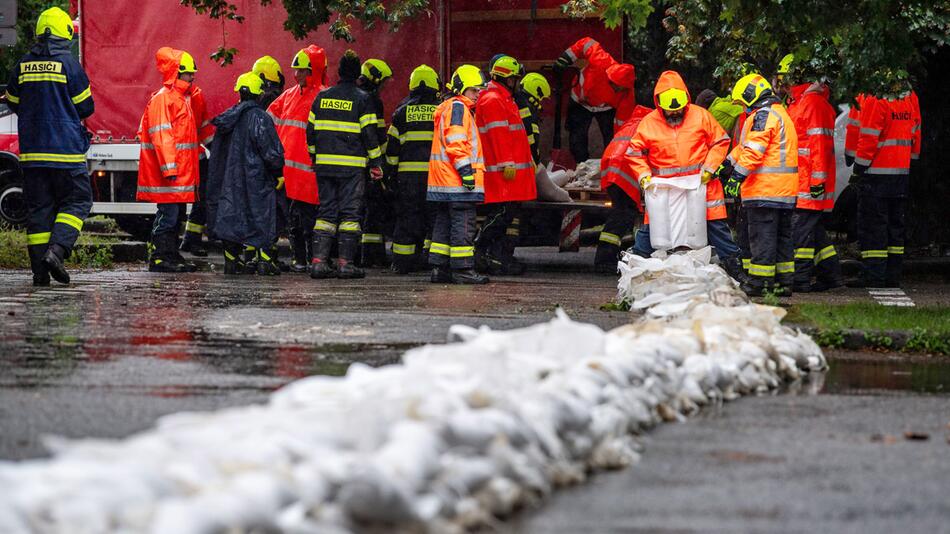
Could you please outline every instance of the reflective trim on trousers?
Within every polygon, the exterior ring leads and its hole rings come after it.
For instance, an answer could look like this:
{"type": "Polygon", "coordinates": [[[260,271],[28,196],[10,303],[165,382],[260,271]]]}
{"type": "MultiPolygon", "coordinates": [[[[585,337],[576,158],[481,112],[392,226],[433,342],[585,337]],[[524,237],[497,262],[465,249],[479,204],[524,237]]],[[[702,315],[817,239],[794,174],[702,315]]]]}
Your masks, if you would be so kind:
{"type": "Polygon", "coordinates": [[[43,232],[37,233],[27,234],[28,245],[32,246],[45,244],[49,243],[51,236],[51,232],[43,232]]]}
{"type": "Polygon", "coordinates": [[[786,274],[794,272],[794,262],[780,262],[776,264],[776,272],[779,274],[786,274]]]}
{"type": "Polygon", "coordinates": [[[73,215],[66,213],[57,213],[54,224],[65,224],[72,227],[77,230],[81,232],[83,225],[83,220],[73,215]]]}
{"type": "Polygon", "coordinates": [[[748,271],[750,275],[764,277],[773,277],[776,273],[776,265],[764,265],[754,264],[750,262],[748,271]]]}
{"type": "Polygon", "coordinates": [[[339,224],[339,232],[343,232],[360,233],[361,229],[360,223],[356,221],[346,221],[339,224]]]}
{"type": "Polygon", "coordinates": [[[408,244],[410,245],[395,243],[395,241],[392,245],[392,253],[399,255],[411,255],[415,254],[416,250],[416,244],[408,244]]]}
{"type": "Polygon", "coordinates": [[[465,258],[474,256],[474,246],[451,246],[450,249],[450,254],[449,254],[451,258],[465,258]]]}
{"type": "Polygon", "coordinates": [[[450,254],[450,248],[448,244],[432,242],[429,249],[430,253],[435,254],[447,256],[451,255],[450,254]]]}
{"type": "MultiPolygon", "coordinates": [[[[381,234],[365,233],[362,235],[361,242],[364,244],[383,244],[383,237],[381,234]]],[[[341,231],[344,231],[342,225],[341,226],[341,231]]]]}
{"type": "Polygon", "coordinates": [[[829,245],[818,252],[815,258],[815,264],[819,263],[829,258],[833,257],[837,255],[835,247],[833,245],[829,245]]]}
{"type": "Polygon", "coordinates": [[[615,234],[607,232],[602,231],[599,236],[599,241],[602,242],[617,246],[621,246],[621,237],[615,234]]]}
{"type": "Polygon", "coordinates": [[[334,233],[337,231],[337,225],[328,221],[320,219],[316,219],[313,230],[334,233]]]}
{"type": "Polygon", "coordinates": [[[887,252],[891,255],[903,255],[904,253],[904,247],[902,246],[896,246],[892,247],[888,247],[887,252]]]}
{"type": "Polygon", "coordinates": [[[795,250],[795,259],[811,260],[815,258],[815,248],[800,248],[795,250]]]}
{"type": "Polygon", "coordinates": [[[428,162],[399,162],[397,168],[397,172],[428,172],[428,162]]]}
{"type": "Polygon", "coordinates": [[[189,221],[186,222],[185,231],[188,232],[197,233],[199,234],[203,232],[205,227],[202,225],[189,221]]]}
{"type": "Polygon", "coordinates": [[[888,254],[888,250],[864,250],[860,252],[863,259],[876,258],[887,258],[888,254]]]}

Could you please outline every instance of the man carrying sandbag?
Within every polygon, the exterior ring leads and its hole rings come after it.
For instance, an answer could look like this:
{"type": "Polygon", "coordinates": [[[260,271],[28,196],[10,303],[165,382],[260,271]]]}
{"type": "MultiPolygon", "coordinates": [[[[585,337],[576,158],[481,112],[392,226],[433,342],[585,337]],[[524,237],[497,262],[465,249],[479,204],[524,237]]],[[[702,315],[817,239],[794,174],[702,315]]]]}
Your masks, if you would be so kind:
{"type": "MultiPolygon", "coordinates": [[[[667,71],[661,74],[654,91],[654,101],[657,108],[644,117],[634,135],[626,154],[629,163],[642,189],[647,192],[661,181],[689,183],[692,179],[705,186],[706,228],[708,243],[713,246],[726,272],[736,279],[741,269],[738,251],[726,222],[726,211],[722,184],[714,180],[716,171],[727,155],[730,138],[710,113],[702,107],[690,104],[690,94],[680,75],[674,71],[667,71]]],[[[651,243],[649,216],[647,212],[644,223],[637,232],[633,249],[636,254],[646,257],[652,254],[654,249],[651,243]]]]}

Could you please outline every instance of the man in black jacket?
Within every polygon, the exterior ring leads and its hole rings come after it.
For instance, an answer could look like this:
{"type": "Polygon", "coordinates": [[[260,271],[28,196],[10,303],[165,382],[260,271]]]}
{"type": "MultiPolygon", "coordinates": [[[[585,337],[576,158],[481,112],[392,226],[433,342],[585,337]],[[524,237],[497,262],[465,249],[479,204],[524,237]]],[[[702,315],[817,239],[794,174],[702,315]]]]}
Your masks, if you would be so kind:
{"type": "MultiPolygon", "coordinates": [[[[360,256],[360,262],[363,267],[382,266],[386,264],[385,230],[392,218],[391,194],[383,180],[368,178],[365,194],[365,214],[363,222],[362,246],[360,256]]],[[[387,81],[392,78],[392,70],[385,61],[371,57],[363,63],[357,85],[370,95],[377,121],[376,133],[381,150],[385,151],[387,136],[384,109],[381,92],[387,81]]]]}
{"type": "Polygon", "coordinates": [[[365,273],[353,264],[361,241],[361,219],[365,187],[364,174],[368,168],[372,180],[380,180],[383,175],[380,165],[382,155],[377,136],[377,121],[370,95],[356,85],[356,80],[360,74],[360,59],[354,51],[348,49],[340,61],[338,72],[340,79],[338,84],[319,93],[312,106],[307,128],[307,145],[313,160],[320,198],[314,230],[313,255],[310,272],[311,278],[363,278],[365,273]],[[329,262],[329,254],[338,234],[339,238],[339,256],[336,270],[329,262]]]}
{"type": "Polygon", "coordinates": [[[245,244],[256,249],[256,272],[260,275],[279,275],[281,271],[276,262],[277,216],[275,199],[277,179],[282,173],[284,162],[283,148],[272,119],[261,106],[259,101],[263,93],[261,78],[252,73],[245,73],[238,78],[234,89],[240,96],[240,102],[211,121],[217,129],[210,149],[209,172],[208,225],[209,233],[224,242],[225,274],[240,274],[246,271],[242,255],[245,244]]]}

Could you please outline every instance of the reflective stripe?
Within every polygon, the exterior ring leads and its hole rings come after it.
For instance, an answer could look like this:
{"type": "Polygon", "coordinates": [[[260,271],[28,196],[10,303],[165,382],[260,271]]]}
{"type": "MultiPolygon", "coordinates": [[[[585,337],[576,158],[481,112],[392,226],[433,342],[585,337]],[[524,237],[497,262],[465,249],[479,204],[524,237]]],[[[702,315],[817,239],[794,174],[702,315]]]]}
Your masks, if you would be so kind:
{"type": "Polygon", "coordinates": [[[871,161],[867,159],[861,158],[857,158],[856,156],[855,160],[855,164],[866,166],[870,165],[871,161]]]}
{"type": "Polygon", "coordinates": [[[87,87],[86,89],[77,95],[71,98],[72,102],[77,105],[87,99],[91,97],[91,88],[87,87]]]}
{"type": "Polygon", "coordinates": [[[340,232],[350,232],[357,233],[361,231],[361,227],[359,221],[347,221],[340,223],[339,228],[340,232]]]}
{"type": "Polygon", "coordinates": [[[317,219],[314,226],[313,230],[318,231],[322,231],[334,233],[337,231],[337,225],[331,222],[321,219],[317,219]]]}
{"type": "Polygon", "coordinates": [[[371,159],[376,159],[382,157],[382,152],[381,150],[378,146],[373,148],[368,151],[368,157],[371,159]]]}
{"type": "Polygon", "coordinates": [[[263,249],[259,249],[258,252],[259,256],[265,261],[269,261],[272,259],[271,258],[263,249]]]}
{"type": "Polygon", "coordinates": [[[524,125],[522,124],[512,124],[514,125],[509,125],[509,130],[512,131],[519,131],[524,130],[524,125]]]}
{"type": "Polygon", "coordinates": [[[859,133],[863,135],[880,135],[881,131],[877,129],[867,128],[860,128],[859,133]]]}
{"type": "Polygon", "coordinates": [[[887,258],[888,254],[888,250],[865,250],[861,252],[861,257],[866,259],[869,258],[887,258]]]}
{"type": "Polygon", "coordinates": [[[919,154],[912,154],[911,157],[912,160],[918,160],[919,158],[919,154]]]}
{"type": "Polygon", "coordinates": [[[808,148],[800,148],[798,149],[798,153],[801,157],[801,155],[808,156],[810,155],[810,149],[808,148]]]}
{"type": "Polygon", "coordinates": [[[582,54],[586,55],[589,50],[593,45],[594,43],[593,39],[588,39],[588,40],[584,45],[582,49],[582,54]]]}
{"type": "Polygon", "coordinates": [[[849,117],[846,121],[848,125],[854,126],[858,126],[860,125],[860,121],[858,119],[854,119],[849,117]]]}
{"type": "Polygon", "coordinates": [[[904,175],[909,174],[909,168],[895,168],[875,167],[871,167],[866,170],[867,174],[878,175],[904,175]]]}
{"type": "Polygon", "coordinates": [[[305,129],[307,128],[307,122],[290,119],[275,118],[274,120],[277,125],[282,126],[287,126],[305,129]]]}
{"type": "MultiPolygon", "coordinates": [[[[200,124],[199,128],[204,128],[212,123],[211,122],[211,121],[207,119],[200,124]]],[[[273,118],[273,115],[268,112],[268,114],[270,114],[273,118]]]]}
{"type": "Polygon", "coordinates": [[[633,148],[628,148],[625,154],[628,156],[641,157],[644,155],[641,151],[632,149],[633,148]]]}
{"type": "Polygon", "coordinates": [[[919,123],[917,124],[911,128],[911,133],[915,133],[921,129],[921,125],[919,123]]]}
{"type": "Polygon", "coordinates": [[[53,73],[28,73],[19,75],[17,82],[21,84],[29,82],[53,82],[66,84],[67,80],[66,75],[53,73]]]}
{"type": "Polygon", "coordinates": [[[201,225],[187,220],[185,228],[186,232],[199,233],[199,234],[203,232],[205,227],[201,225]]]}
{"type": "Polygon", "coordinates": [[[769,173],[782,173],[797,174],[798,170],[798,166],[792,167],[783,166],[781,167],[761,167],[755,171],[756,174],[769,173]]]}
{"type": "Polygon", "coordinates": [[[167,130],[171,130],[173,126],[169,123],[163,123],[149,128],[147,131],[150,134],[156,133],[160,131],[167,130]]]}
{"type": "Polygon", "coordinates": [[[483,126],[478,128],[479,133],[486,133],[490,130],[496,128],[508,128],[509,124],[507,120],[503,120],[501,121],[495,121],[488,123],[483,126]]]}
{"type": "Polygon", "coordinates": [[[380,118],[375,122],[377,122],[377,126],[380,128],[385,128],[386,124],[385,119],[380,118]]]}
{"type": "Polygon", "coordinates": [[[375,114],[371,113],[369,114],[365,114],[359,117],[359,123],[360,127],[365,127],[371,125],[377,124],[377,118],[375,114]]]}
{"type": "Polygon", "coordinates": [[[424,249],[428,250],[430,247],[432,243],[431,239],[425,239],[423,243],[423,249],[424,249]]]}
{"type": "Polygon", "coordinates": [[[449,256],[450,252],[450,248],[448,244],[432,242],[429,249],[430,253],[435,254],[449,256]]]}
{"type": "MultiPolygon", "coordinates": [[[[434,136],[432,131],[411,131],[403,134],[398,137],[401,142],[410,142],[414,141],[431,142],[434,136]]],[[[452,137],[454,136],[447,136],[447,140],[452,137]]]]}
{"type": "Polygon", "coordinates": [[[742,200],[743,202],[748,201],[765,201],[776,202],[786,204],[796,204],[796,196],[778,197],[767,196],[745,197],[743,195],[742,200]]]}
{"type": "Polygon", "coordinates": [[[399,162],[397,169],[398,172],[428,172],[428,162],[399,162]]]}
{"type": "Polygon", "coordinates": [[[748,169],[743,166],[733,162],[734,164],[734,171],[738,172],[741,175],[748,177],[751,173],[748,169]]]}
{"type": "MultiPolygon", "coordinates": [[[[364,233],[362,235],[361,242],[365,244],[379,244],[383,243],[383,236],[380,234],[364,233]]],[[[344,230],[341,224],[341,231],[354,231],[352,230],[344,230]]]]}
{"type": "Polygon", "coordinates": [[[743,144],[744,147],[749,148],[757,152],[764,154],[766,147],[760,143],[748,141],[743,144]]]}
{"type": "Polygon", "coordinates": [[[611,166],[601,172],[601,178],[603,179],[607,173],[614,173],[618,175],[634,186],[637,186],[638,184],[637,180],[632,177],[618,167],[611,166]]]}
{"type": "Polygon", "coordinates": [[[827,179],[827,172],[819,171],[815,171],[817,172],[812,172],[812,173],[811,177],[815,179],[823,179],[821,180],[827,179]]]}
{"type": "Polygon", "coordinates": [[[506,229],[506,235],[509,236],[515,237],[520,236],[520,229],[516,227],[510,227],[506,229]]]}
{"type": "Polygon", "coordinates": [[[887,139],[889,140],[882,141],[878,143],[878,147],[891,146],[912,146],[913,141],[909,139],[887,139]]]}
{"type": "Polygon", "coordinates": [[[824,260],[832,257],[837,255],[835,247],[833,245],[829,245],[819,251],[815,259],[815,263],[818,263],[824,260]]]}
{"type": "Polygon", "coordinates": [[[767,277],[773,277],[776,272],[776,265],[761,265],[750,263],[748,271],[750,275],[756,276],[767,277]]]}
{"type": "Polygon", "coordinates": [[[815,248],[800,248],[795,250],[795,259],[811,260],[815,258],[815,248]]]}
{"type": "Polygon", "coordinates": [[[621,246],[621,237],[615,234],[603,231],[599,234],[599,241],[613,245],[617,246],[621,246]]]}
{"type": "Polygon", "coordinates": [[[288,159],[285,159],[285,166],[296,169],[304,171],[313,172],[312,166],[309,164],[303,163],[288,159]]]}
{"type": "Polygon", "coordinates": [[[44,232],[38,233],[27,234],[28,245],[36,245],[47,244],[50,240],[51,232],[44,232]]]}
{"type": "Polygon", "coordinates": [[[651,169],[652,175],[659,177],[670,176],[682,173],[691,173],[700,170],[703,164],[695,164],[693,165],[679,167],[657,168],[651,169]]]}
{"type": "Polygon", "coordinates": [[[429,185],[427,189],[428,192],[439,193],[479,193],[484,193],[484,186],[480,186],[476,185],[476,189],[470,190],[462,186],[441,186],[429,185]]]}
{"type": "Polygon", "coordinates": [[[400,133],[398,129],[395,125],[396,124],[391,124],[387,132],[388,135],[399,139],[400,133]]]}
{"type": "Polygon", "coordinates": [[[707,209],[715,208],[720,206],[724,206],[725,204],[725,199],[714,199],[716,200],[707,201],[706,204],[707,209]]]}
{"type": "Polygon", "coordinates": [[[398,164],[399,162],[399,156],[391,156],[387,155],[385,159],[387,164],[394,166],[398,164]]]}
{"type": "Polygon", "coordinates": [[[747,258],[743,258],[742,261],[742,267],[747,271],[748,271],[751,265],[751,259],[747,258]]]}
{"type": "Polygon", "coordinates": [[[833,137],[834,134],[833,129],[825,128],[811,128],[806,131],[806,135],[824,135],[828,136],[833,137]]]}
{"type": "Polygon", "coordinates": [[[201,140],[201,144],[205,145],[206,147],[210,145],[214,138],[214,134],[212,134],[201,140]]]}
{"type": "Polygon", "coordinates": [[[235,260],[236,258],[235,256],[226,250],[224,250],[224,255],[227,260],[235,260]]]}
{"type": "Polygon", "coordinates": [[[525,107],[526,108],[520,108],[519,111],[519,115],[522,119],[527,118],[531,116],[531,112],[529,108],[525,107]]]}
{"type": "Polygon", "coordinates": [[[848,156],[855,157],[856,153],[855,150],[846,150],[845,149],[844,154],[848,156]]]}
{"type": "Polygon", "coordinates": [[[619,141],[624,142],[629,141],[633,138],[630,136],[617,136],[613,138],[611,142],[619,141]]]}
{"type": "Polygon", "coordinates": [[[184,150],[195,149],[199,147],[199,143],[179,143],[175,145],[175,149],[178,150],[184,150]]]}
{"type": "Polygon", "coordinates": [[[445,140],[450,143],[458,141],[463,141],[467,139],[467,136],[464,134],[452,134],[445,137],[445,140]]]}
{"type": "Polygon", "coordinates": [[[12,94],[8,91],[7,90],[5,94],[8,101],[13,103],[15,104],[19,104],[20,100],[18,96],[12,94]]]}
{"type": "Polygon", "coordinates": [[[461,258],[472,257],[474,254],[474,246],[451,246],[450,249],[450,258],[461,258]]]}
{"type": "Polygon", "coordinates": [[[900,255],[904,254],[904,247],[902,246],[894,246],[892,247],[888,247],[887,251],[889,255],[890,254],[896,255],[900,255]]]}
{"type": "Polygon", "coordinates": [[[312,120],[311,124],[314,130],[321,131],[335,131],[347,133],[352,133],[356,134],[360,133],[361,128],[359,123],[342,121],[318,120],[312,120]]]}
{"type": "Polygon", "coordinates": [[[416,249],[416,245],[412,244],[408,245],[400,244],[394,242],[392,245],[392,253],[400,255],[411,255],[415,254],[416,249]]]}
{"type": "Polygon", "coordinates": [[[794,262],[779,262],[776,266],[776,272],[779,274],[786,274],[794,272],[794,262]]]}
{"type": "Polygon", "coordinates": [[[505,167],[513,167],[520,170],[526,169],[530,169],[534,167],[533,163],[519,163],[518,164],[512,163],[490,166],[486,167],[486,171],[491,172],[502,172],[505,167]]]}
{"type": "Polygon", "coordinates": [[[367,158],[358,156],[350,156],[330,154],[314,154],[314,163],[317,165],[331,165],[340,166],[361,167],[365,167],[367,162],[367,158]]]}
{"type": "Polygon", "coordinates": [[[173,170],[177,170],[177,163],[173,162],[172,163],[168,163],[159,167],[160,170],[164,172],[164,171],[173,170]]]}
{"type": "Polygon", "coordinates": [[[21,162],[45,161],[63,163],[85,163],[86,159],[84,154],[64,154],[42,153],[22,153],[19,158],[21,162]]]}
{"type": "Polygon", "coordinates": [[[192,186],[143,186],[138,188],[138,192],[151,193],[181,193],[192,192],[195,188],[192,186]]]}

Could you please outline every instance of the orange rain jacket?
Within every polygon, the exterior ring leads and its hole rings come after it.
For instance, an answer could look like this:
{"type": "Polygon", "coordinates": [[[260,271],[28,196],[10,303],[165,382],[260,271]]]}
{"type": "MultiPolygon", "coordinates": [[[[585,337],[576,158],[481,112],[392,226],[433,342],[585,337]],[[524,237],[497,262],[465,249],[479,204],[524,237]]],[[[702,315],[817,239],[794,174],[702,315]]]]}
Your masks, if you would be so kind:
{"type": "Polygon", "coordinates": [[[860,128],[854,167],[857,174],[904,176],[909,174],[911,160],[919,157],[921,137],[921,119],[916,94],[910,92],[900,99],[867,98],[863,104],[860,117],[860,128]]]}
{"type": "Polygon", "coordinates": [[[865,94],[860,94],[855,97],[855,101],[851,104],[848,115],[845,131],[845,155],[852,158],[855,157],[860,126],[860,116],[861,110],[867,97],[865,94]]]}
{"type": "MultiPolygon", "coordinates": [[[[626,153],[628,161],[637,180],[648,175],[660,178],[668,178],[698,174],[707,171],[715,173],[725,158],[729,148],[730,138],[709,111],[694,104],[687,104],[683,122],[675,127],[668,124],[660,109],[653,110],[641,121],[626,153]]],[[[725,219],[727,215],[722,183],[715,180],[708,183],[706,189],[706,220],[725,219]]],[[[679,74],[674,71],[665,71],[661,75],[654,89],[654,102],[659,109],[658,95],[671,88],[681,89],[686,92],[689,100],[689,91],[679,74]]]]}
{"type": "Polygon", "coordinates": [[[283,145],[285,158],[283,173],[287,197],[291,199],[313,204],[319,204],[317,183],[307,146],[306,131],[308,118],[311,107],[318,93],[326,87],[327,56],[324,49],[315,45],[311,45],[303,50],[310,59],[311,73],[306,80],[306,87],[296,86],[286,90],[270,105],[267,111],[274,120],[278,135],[283,145]]]}
{"type": "Polygon", "coordinates": [[[150,98],[140,123],[138,135],[141,141],[138,181],[137,200],[160,203],[189,203],[195,201],[195,191],[198,180],[198,163],[200,147],[197,136],[198,130],[190,100],[188,96],[192,85],[177,78],[180,59],[183,52],[169,47],[161,47],[156,54],[157,67],[163,78],[163,87],[150,98]],[[175,180],[168,179],[174,176],[175,180]]]}
{"type": "Polygon", "coordinates": [[[475,103],[464,96],[458,95],[447,100],[438,106],[433,114],[434,130],[428,172],[427,200],[441,202],[483,202],[485,194],[485,163],[482,152],[482,145],[474,116],[475,103]],[[471,191],[462,186],[462,175],[475,175],[475,188],[471,191]]]}
{"type": "MultiPolygon", "coordinates": [[[[204,148],[209,148],[214,136],[215,129],[211,122],[212,117],[208,113],[205,99],[202,90],[197,86],[192,84],[190,92],[190,102],[198,130],[198,141],[204,148]]],[[[199,150],[199,159],[204,159],[205,155],[204,150],[199,150]]]]}
{"type": "Polygon", "coordinates": [[[537,196],[534,162],[526,132],[517,106],[510,91],[499,83],[492,81],[480,94],[476,103],[475,119],[483,146],[485,162],[485,203],[492,203],[534,200],[537,196]],[[512,166],[517,170],[514,179],[509,181],[504,178],[503,169],[508,166],[512,166]]]}
{"type": "Polygon", "coordinates": [[[571,99],[593,112],[604,111],[611,108],[615,109],[614,127],[619,128],[631,117],[636,106],[636,100],[633,88],[636,77],[633,65],[619,63],[596,41],[589,37],[583,37],[562,53],[573,62],[584,59],[587,63],[572,84],[571,99]],[[618,85],[629,88],[627,91],[617,92],[609,85],[611,80],[618,85]]]}
{"type": "Polygon", "coordinates": [[[798,193],[796,208],[821,211],[833,209],[836,178],[836,166],[834,150],[834,127],[836,116],[834,109],[829,102],[830,91],[826,85],[815,83],[805,83],[790,88],[789,95],[788,114],[792,118],[798,138],[798,193]],[[820,198],[814,199],[810,193],[810,188],[824,183],[826,193],[820,198]]]}
{"type": "Polygon", "coordinates": [[[734,165],[734,173],[745,177],[741,187],[741,198],[743,207],[757,207],[794,209],[798,194],[798,139],[793,122],[785,108],[777,98],[770,96],[759,102],[744,122],[738,142],[727,159],[734,165]]]}
{"type": "Polygon", "coordinates": [[[605,191],[610,184],[617,185],[635,202],[639,210],[642,211],[642,200],[638,183],[626,157],[626,152],[641,120],[653,109],[638,105],[631,116],[614,135],[612,139],[606,148],[601,159],[601,189],[605,191]]]}

